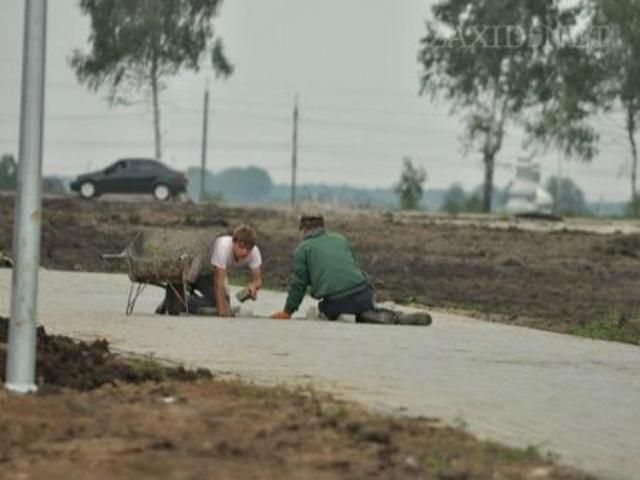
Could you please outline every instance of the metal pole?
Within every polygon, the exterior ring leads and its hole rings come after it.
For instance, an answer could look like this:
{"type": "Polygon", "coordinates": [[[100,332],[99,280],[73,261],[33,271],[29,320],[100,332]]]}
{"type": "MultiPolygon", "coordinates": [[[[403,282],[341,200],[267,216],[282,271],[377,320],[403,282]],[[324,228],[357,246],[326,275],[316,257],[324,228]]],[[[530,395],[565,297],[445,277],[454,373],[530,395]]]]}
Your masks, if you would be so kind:
{"type": "Polygon", "coordinates": [[[560,214],[563,203],[563,197],[562,199],[563,191],[563,177],[562,156],[558,154],[558,176],[556,184],[556,188],[555,197],[552,208],[552,212],[557,215],[560,214]]]}
{"type": "Polygon", "coordinates": [[[298,121],[299,117],[298,106],[298,96],[296,93],[295,100],[293,116],[293,130],[292,153],[292,169],[291,192],[291,204],[292,208],[295,208],[296,202],[296,181],[297,161],[298,139],[298,121]]]}
{"type": "Polygon", "coordinates": [[[46,38],[46,22],[47,0],[26,0],[24,28],[20,137],[19,146],[18,179],[14,220],[13,245],[14,267],[12,281],[11,311],[5,387],[18,394],[36,391],[35,378],[38,272],[40,256],[41,218],[41,186],[46,38]]]}
{"type": "Polygon", "coordinates": [[[203,125],[201,161],[200,182],[199,200],[200,202],[204,201],[205,193],[205,179],[206,165],[207,147],[208,125],[208,120],[209,90],[208,85],[205,91],[204,100],[203,125]]]}

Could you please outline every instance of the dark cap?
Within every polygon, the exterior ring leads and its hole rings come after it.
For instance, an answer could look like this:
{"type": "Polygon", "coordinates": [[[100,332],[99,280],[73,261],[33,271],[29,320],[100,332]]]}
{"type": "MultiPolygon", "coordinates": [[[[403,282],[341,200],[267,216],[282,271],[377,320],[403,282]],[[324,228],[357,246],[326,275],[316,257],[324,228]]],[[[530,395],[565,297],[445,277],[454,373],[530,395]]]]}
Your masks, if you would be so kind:
{"type": "Polygon", "coordinates": [[[305,212],[300,216],[299,230],[309,230],[317,228],[324,228],[324,218],[321,212],[305,212]]]}

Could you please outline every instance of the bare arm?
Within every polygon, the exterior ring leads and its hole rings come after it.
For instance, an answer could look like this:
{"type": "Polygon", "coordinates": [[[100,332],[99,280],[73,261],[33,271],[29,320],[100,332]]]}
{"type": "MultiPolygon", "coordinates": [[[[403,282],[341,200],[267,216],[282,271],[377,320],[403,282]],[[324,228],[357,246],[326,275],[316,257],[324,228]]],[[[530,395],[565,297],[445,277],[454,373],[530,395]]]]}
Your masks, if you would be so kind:
{"type": "Polygon", "coordinates": [[[227,299],[225,287],[227,279],[226,269],[214,267],[214,285],[213,285],[218,315],[224,317],[233,316],[227,299]]]}
{"type": "Polygon", "coordinates": [[[262,285],[262,277],[260,267],[255,269],[251,269],[251,280],[247,287],[248,287],[252,299],[255,300],[257,297],[257,292],[261,289],[262,285]]]}

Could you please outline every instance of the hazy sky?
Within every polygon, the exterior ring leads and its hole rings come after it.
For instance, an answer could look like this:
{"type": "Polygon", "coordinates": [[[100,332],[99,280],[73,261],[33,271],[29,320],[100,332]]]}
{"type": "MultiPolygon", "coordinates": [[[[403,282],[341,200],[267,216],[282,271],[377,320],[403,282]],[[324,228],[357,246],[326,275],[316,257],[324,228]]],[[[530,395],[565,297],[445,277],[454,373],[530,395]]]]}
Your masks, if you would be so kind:
{"type": "MultiPolygon", "coordinates": [[[[202,124],[202,101],[205,84],[210,78],[211,102],[208,166],[214,171],[233,166],[257,165],[267,169],[276,183],[290,181],[292,105],[296,92],[300,97],[299,183],[351,184],[366,187],[389,187],[398,179],[404,155],[428,171],[430,187],[443,188],[457,181],[468,189],[481,184],[483,171],[479,155],[471,151],[465,158],[460,147],[461,119],[449,116],[447,106],[418,96],[419,72],[416,56],[431,0],[226,0],[216,25],[226,44],[228,56],[237,69],[228,81],[216,81],[210,70],[184,74],[170,81],[161,98],[164,161],[180,170],[199,165],[202,124]]],[[[80,13],[75,0],[53,0],[49,2],[44,165],[45,174],[72,175],[105,166],[121,156],[153,156],[152,113],[143,101],[130,107],[109,108],[101,93],[95,94],[78,85],[67,61],[73,49],[84,47],[88,33],[87,21],[80,13]]],[[[582,187],[590,200],[627,200],[629,189],[627,177],[621,174],[630,157],[620,118],[602,119],[602,154],[591,164],[561,161],[554,151],[540,158],[544,177],[558,174],[569,175],[582,187]]],[[[18,153],[23,0],[0,0],[0,29],[5,40],[0,48],[0,152],[18,153]]],[[[513,177],[513,163],[524,154],[517,132],[511,132],[497,162],[496,185],[503,186],[513,177]]]]}

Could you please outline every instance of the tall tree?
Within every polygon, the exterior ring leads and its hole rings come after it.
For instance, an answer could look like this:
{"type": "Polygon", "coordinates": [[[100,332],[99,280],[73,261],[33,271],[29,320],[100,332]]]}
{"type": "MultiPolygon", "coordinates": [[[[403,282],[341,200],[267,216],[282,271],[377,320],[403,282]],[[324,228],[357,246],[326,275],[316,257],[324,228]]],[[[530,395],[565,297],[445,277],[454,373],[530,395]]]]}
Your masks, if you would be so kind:
{"type": "Polygon", "coordinates": [[[108,90],[109,103],[127,103],[133,93],[143,91],[150,96],[153,112],[153,122],[156,158],[160,159],[162,154],[160,120],[159,93],[164,87],[163,79],[176,74],[183,69],[198,71],[204,58],[209,56],[217,75],[229,76],[234,69],[224,55],[222,41],[214,36],[213,20],[218,13],[221,0],[79,0],[81,12],[91,18],[91,32],[89,38],[89,53],[75,50],[71,60],[71,64],[79,81],[94,91],[103,88],[108,90]]]}
{"type": "Polygon", "coordinates": [[[561,8],[556,0],[441,0],[432,7],[433,20],[427,23],[427,33],[421,41],[419,60],[422,65],[422,91],[442,96],[451,103],[453,111],[463,113],[465,117],[464,141],[467,151],[478,147],[485,169],[483,199],[484,211],[491,211],[495,158],[502,147],[508,122],[514,122],[525,128],[530,140],[548,144],[554,143],[563,145],[567,151],[588,158],[593,155],[592,144],[595,137],[583,122],[586,114],[579,106],[580,97],[570,82],[566,91],[558,91],[558,87],[571,79],[566,76],[567,71],[558,62],[566,58],[580,58],[578,49],[571,49],[554,38],[553,32],[578,29],[577,19],[581,11],[580,5],[561,8]],[[554,120],[560,124],[560,119],[567,122],[561,129],[551,127],[554,120]],[[537,114],[534,120],[528,115],[535,110],[537,114]]]}
{"type": "Polygon", "coordinates": [[[552,209],[554,214],[561,215],[585,215],[590,213],[586,203],[583,192],[571,179],[552,176],[547,181],[545,189],[551,194],[553,200],[552,209]]]}
{"type": "Polygon", "coordinates": [[[595,0],[595,14],[592,18],[593,24],[604,24],[610,26],[604,58],[605,71],[608,75],[604,81],[607,94],[603,98],[608,99],[606,107],[610,109],[621,106],[624,112],[625,120],[624,128],[629,144],[631,159],[630,179],[631,195],[630,207],[633,216],[640,216],[640,202],[638,198],[637,178],[638,174],[638,150],[636,136],[640,119],[640,3],[636,0],[595,0]]]}
{"type": "Polygon", "coordinates": [[[410,158],[406,157],[403,160],[403,169],[401,173],[401,177],[394,189],[399,198],[400,208],[403,210],[413,210],[418,208],[423,195],[423,191],[422,184],[426,181],[427,177],[426,171],[421,167],[418,168],[414,167],[410,158]]]}

